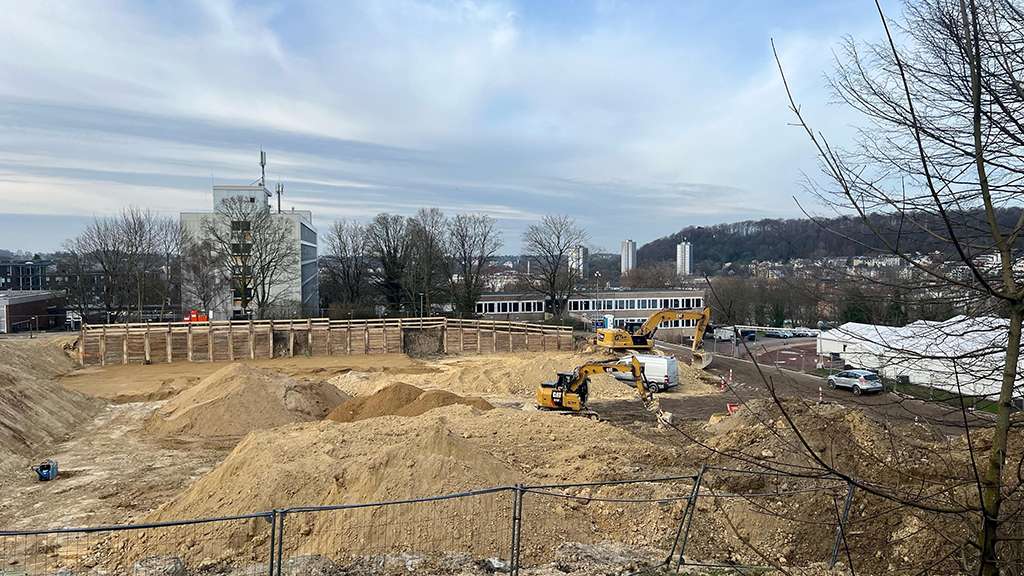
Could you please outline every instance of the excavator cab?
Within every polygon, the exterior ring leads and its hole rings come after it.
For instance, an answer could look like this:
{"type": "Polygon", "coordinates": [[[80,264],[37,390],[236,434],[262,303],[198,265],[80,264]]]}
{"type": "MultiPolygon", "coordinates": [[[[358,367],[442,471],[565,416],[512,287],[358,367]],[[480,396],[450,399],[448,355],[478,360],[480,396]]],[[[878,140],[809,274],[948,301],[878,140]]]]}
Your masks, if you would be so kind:
{"type": "Polygon", "coordinates": [[[565,410],[576,412],[582,411],[585,407],[588,394],[589,378],[584,378],[583,382],[574,388],[573,384],[577,376],[575,372],[558,372],[556,382],[543,382],[537,391],[537,406],[542,409],[565,410]]]}

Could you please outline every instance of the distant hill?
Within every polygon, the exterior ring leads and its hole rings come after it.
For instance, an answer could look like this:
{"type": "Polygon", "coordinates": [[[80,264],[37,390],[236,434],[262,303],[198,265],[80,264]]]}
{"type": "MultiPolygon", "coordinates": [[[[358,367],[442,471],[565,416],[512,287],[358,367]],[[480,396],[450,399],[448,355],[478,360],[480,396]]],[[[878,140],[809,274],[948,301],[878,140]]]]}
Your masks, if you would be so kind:
{"type": "MultiPolygon", "coordinates": [[[[676,243],[684,239],[691,241],[695,272],[715,273],[726,263],[748,263],[753,260],[785,261],[795,258],[842,257],[877,253],[869,248],[882,246],[872,232],[858,217],[837,217],[814,221],[807,219],[773,219],[753,220],[709,226],[693,226],[684,228],[677,233],[647,243],[638,249],[638,260],[641,264],[675,260],[676,243]]],[[[951,251],[951,246],[922,231],[906,219],[897,215],[879,214],[871,216],[872,227],[882,230],[891,241],[899,237],[901,250],[907,252],[951,251]]],[[[983,237],[976,231],[985,229],[982,211],[966,211],[950,214],[960,237],[983,237]]],[[[1021,214],[1022,208],[998,209],[997,216],[1005,229],[1012,228],[1021,214]]],[[[918,221],[936,229],[943,225],[930,214],[916,215],[918,221]]]]}

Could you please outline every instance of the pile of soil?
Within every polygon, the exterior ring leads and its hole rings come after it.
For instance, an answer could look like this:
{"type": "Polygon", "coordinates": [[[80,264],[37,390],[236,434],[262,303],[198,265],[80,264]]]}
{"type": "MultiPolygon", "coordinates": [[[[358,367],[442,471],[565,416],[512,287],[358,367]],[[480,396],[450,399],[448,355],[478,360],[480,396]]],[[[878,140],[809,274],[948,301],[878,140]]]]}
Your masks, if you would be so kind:
{"type": "Polygon", "coordinates": [[[394,383],[368,396],[354,398],[341,403],[328,415],[329,419],[339,422],[351,422],[388,415],[412,417],[420,415],[430,410],[455,404],[467,405],[482,411],[492,409],[493,405],[478,397],[465,397],[443,390],[435,390],[425,391],[415,386],[403,383],[394,383]]]}
{"type": "MultiPolygon", "coordinates": [[[[355,396],[371,394],[398,381],[425,389],[444,389],[458,394],[503,397],[532,398],[539,383],[555,380],[557,372],[565,372],[587,362],[608,360],[610,357],[599,354],[584,354],[569,352],[469,355],[443,358],[430,364],[432,369],[418,372],[388,372],[376,373],[353,371],[337,376],[330,381],[346,392],[355,396]]],[[[625,399],[634,397],[632,387],[602,373],[592,378],[590,390],[593,399],[625,399]]]]}
{"type": "Polygon", "coordinates": [[[101,401],[66,389],[55,381],[58,376],[72,370],[75,366],[64,350],[73,342],[66,337],[42,337],[35,338],[13,338],[0,340],[0,403],[0,472],[26,466],[30,458],[40,458],[44,450],[67,438],[75,428],[90,420],[104,406],[101,401]]]}
{"type": "Polygon", "coordinates": [[[211,440],[236,439],[254,430],[270,428],[290,423],[322,419],[331,409],[346,400],[348,396],[329,383],[297,380],[272,370],[258,368],[245,364],[236,363],[227,365],[176,396],[161,407],[146,421],[145,430],[154,435],[164,437],[186,437],[211,440]]]}
{"type": "MultiPolygon", "coordinates": [[[[218,467],[141,521],[210,517],[292,506],[368,502],[421,497],[518,482],[579,482],[680,472],[677,450],[647,442],[609,424],[570,416],[499,408],[481,413],[470,406],[452,405],[430,411],[416,418],[386,416],[345,423],[327,421],[293,424],[248,435],[218,467]]],[[[496,550],[507,546],[507,528],[511,520],[511,493],[503,493],[467,500],[455,500],[432,504],[289,515],[287,547],[296,553],[358,552],[387,538],[389,548],[399,549],[403,541],[453,546],[452,551],[496,550]]],[[[683,505],[628,505],[617,502],[585,502],[537,495],[524,505],[524,513],[533,523],[525,548],[549,555],[551,539],[597,542],[608,540],[647,545],[664,543],[665,534],[674,532],[683,505]]],[[[263,522],[255,521],[192,527],[169,544],[213,560],[265,548],[268,532],[263,522]]],[[[686,494],[690,487],[642,484],[578,489],[580,497],[626,498],[686,494]]],[[[160,548],[153,535],[145,543],[127,535],[115,545],[121,560],[160,548]]]]}

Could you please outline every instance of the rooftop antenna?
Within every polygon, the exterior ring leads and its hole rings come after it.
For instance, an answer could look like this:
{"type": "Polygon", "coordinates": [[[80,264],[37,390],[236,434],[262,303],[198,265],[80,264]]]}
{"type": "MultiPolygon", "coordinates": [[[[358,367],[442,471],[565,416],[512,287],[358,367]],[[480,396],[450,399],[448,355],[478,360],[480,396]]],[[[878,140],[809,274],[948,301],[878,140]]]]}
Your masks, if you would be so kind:
{"type": "Polygon", "coordinates": [[[278,182],[276,189],[277,199],[277,211],[279,214],[282,212],[281,205],[281,201],[282,193],[284,188],[282,183],[278,182]]]}
{"type": "Polygon", "coordinates": [[[260,160],[261,174],[260,185],[265,188],[265,174],[266,158],[266,154],[261,147],[260,152],[260,160]]]}

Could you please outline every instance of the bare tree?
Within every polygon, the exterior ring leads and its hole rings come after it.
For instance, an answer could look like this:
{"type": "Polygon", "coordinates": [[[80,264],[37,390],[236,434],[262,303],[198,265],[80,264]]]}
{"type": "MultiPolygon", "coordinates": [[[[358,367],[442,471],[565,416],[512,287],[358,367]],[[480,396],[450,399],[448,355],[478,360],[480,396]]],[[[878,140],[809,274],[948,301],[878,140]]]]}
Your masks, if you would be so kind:
{"type": "Polygon", "coordinates": [[[290,221],[271,212],[264,206],[255,205],[243,197],[227,198],[217,206],[216,213],[204,221],[203,232],[219,256],[218,261],[227,268],[225,275],[229,277],[233,296],[238,301],[243,314],[265,318],[274,313],[274,308],[290,304],[287,279],[298,274],[298,259],[290,221]]]}
{"type": "MultiPolygon", "coordinates": [[[[1021,329],[1024,318],[1024,284],[1015,269],[1024,217],[1006,225],[1000,207],[1019,203],[1024,166],[1024,13],[1013,0],[916,0],[907,4],[905,22],[897,28],[902,40],[897,43],[879,4],[875,2],[887,37],[884,43],[863,45],[848,41],[831,82],[838,97],[868,120],[852,150],[839,149],[810,127],[786,82],[792,111],[815,148],[828,183],[821,186],[812,183],[812,191],[841,213],[854,213],[871,233],[863,249],[893,255],[916,273],[916,281],[898,287],[902,295],[916,290],[955,302],[970,315],[1005,315],[1005,322],[991,322],[991,330],[1004,330],[1003,339],[991,350],[970,350],[971,356],[1001,353],[1002,364],[991,377],[999,383],[995,418],[989,430],[980,431],[967,411],[968,394],[960,394],[961,424],[968,452],[966,463],[949,454],[948,476],[929,482],[913,474],[914,463],[898,459],[879,467],[898,471],[900,482],[886,482],[865,472],[854,473],[824,457],[785,416],[814,464],[897,506],[933,516],[923,525],[934,540],[939,562],[960,558],[959,570],[997,575],[1019,546],[1020,535],[1013,532],[1022,509],[1019,490],[1024,459],[1019,443],[1010,443],[1012,398],[1019,394],[1021,329]],[[903,239],[917,236],[939,241],[955,265],[934,265],[902,249],[903,239]],[[883,226],[871,216],[879,211],[898,215],[893,226],[883,226]]],[[[976,381],[990,377],[970,370],[974,357],[946,355],[940,359],[953,365],[958,384],[972,390],[976,381]]],[[[953,323],[937,340],[961,341],[973,336],[953,323]]]]}
{"type": "Polygon", "coordinates": [[[551,311],[554,316],[561,317],[579,279],[578,272],[568,265],[571,250],[587,242],[587,234],[571,217],[564,215],[547,215],[538,223],[530,226],[523,235],[523,243],[527,256],[535,262],[530,278],[531,286],[551,303],[551,311]]]}
{"type": "Polygon", "coordinates": [[[629,271],[620,280],[622,286],[632,288],[661,288],[670,287],[678,281],[675,271],[673,263],[662,262],[649,264],[635,268],[629,271]]]}
{"type": "Polygon", "coordinates": [[[223,305],[231,282],[227,275],[228,267],[224,265],[222,255],[207,238],[199,239],[187,238],[181,259],[183,304],[189,307],[208,312],[223,305]]]}
{"type": "Polygon", "coordinates": [[[410,250],[406,272],[406,277],[403,283],[409,299],[421,314],[428,315],[434,303],[443,300],[447,285],[445,271],[447,259],[445,237],[446,217],[438,208],[422,208],[412,217],[407,220],[410,250]]]}
{"type": "Polygon", "coordinates": [[[487,215],[459,214],[448,221],[446,237],[449,269],[448,278],[454,310],[461,317],[472,317],[475,313],[475,306],[483,290],[486,271],[490,260],[502,246],[501,236],[493,219],[487,215]]]}
{"type": "Polygon", "coordinates": [[[358,304],[363,300],[369,262],[368,253],[369,246],[366,226],[354,220],[340,220],[334,222],[327,236],[328,253],[324,265],[326,272],[340,288],[342,301],[350,305],[358,304]]]}
{"type": "Polygon", "coordinates": [[[406,277],[406,271],[411,253],[411,237],[408,232],[409,223],[405,217],[381,212],[367,227],[367,237],[371,255],[375,261],[376,268],[372,271],[371,278],[383,296],[388,309],[397,312],[401,310],[404,300],[405,292],[403,281],[406,277]]]}

